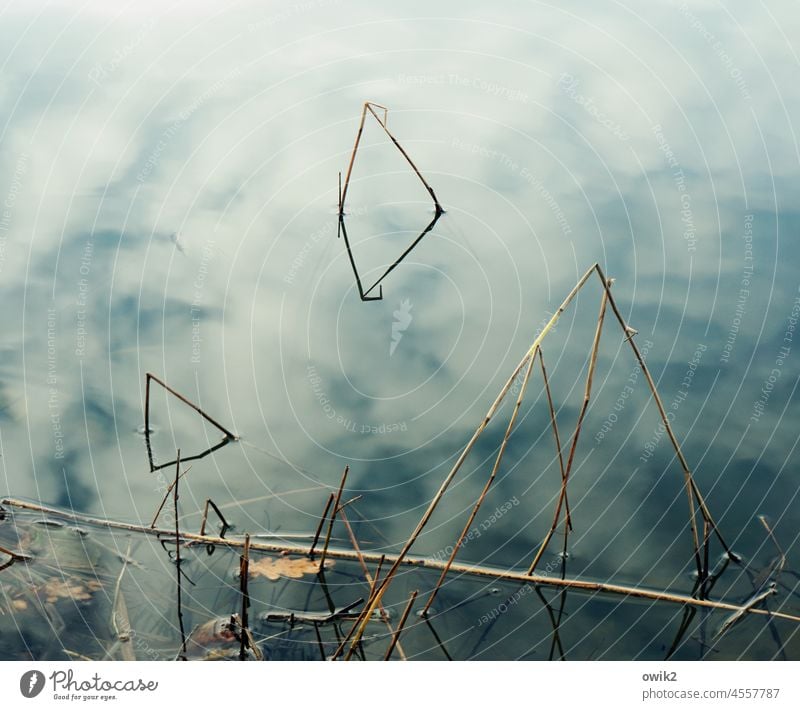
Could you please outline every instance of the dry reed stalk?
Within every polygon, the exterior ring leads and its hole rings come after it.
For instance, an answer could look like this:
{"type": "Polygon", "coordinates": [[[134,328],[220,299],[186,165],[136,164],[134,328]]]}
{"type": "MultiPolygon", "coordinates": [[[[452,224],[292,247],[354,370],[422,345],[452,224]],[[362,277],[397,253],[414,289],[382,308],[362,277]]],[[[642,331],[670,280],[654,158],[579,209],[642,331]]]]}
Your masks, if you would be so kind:
{"type": "Polygon", "coordinates": [[[322,528],[326,519],[331,505],[334,502],[335,494],[331,492],[328,497],[327,502],[322,515],[320,519],[311,545],[309,549],[309,557],[313,558],[315,548],[320,536],[322,528]]]}
{"type": "Polygon", "coordinates": [[[31,556],[19,552],[15,552],[4,547],[0,545],[0,553],[8,555],[12,561],[24,561],[32,559],[31,556]]]}
{"type": "MultiPolygon", "coordinates": [[[[350,629],[343,639],[340,641],[339,645],[330,660],[336,660],[344,651],[345,647],[358,629],[361,618],[360,612],[350,629]]],[[[375,594],[376,589],[386,555],[382,554],[377,564],[375,575],[373,576],[366,602],[366,605],[369,605],[375,594]]],[[[359,561],[363,560],[366,561],[366,557],[363,553],[359,555],[359,561]]],[[[382,602],[378,608],[384,609],[382,602]]],[[[352,651],[348,653],[348,659],[352,655],[352,651]]]]}
{"type": "Polygon", "coordinates": [[[579,438],[585,416],[590,400],[594,374],[607,305],[607,293],[604,289],[601,299],[601,304],[591,351],[582,405],[579,414],[572,440],[564,473],[555,516],[550,529],[540,547],[529,568],[529,572],[533,573],[555,531],[566,494],[569,478],[572,468],[579,438]]]}
{"type": "Polygon", "coordinates": [[[444,582],[452,564],[480,509],[496,477],[521,406],[530,378],[535,358],[535,354],[528,359],[528,365],[512,412],[502,441],[493,466],[484,487],[475,504],[462,531],[455,542],[447,563],[440,576],[422,611],[423,616],[427,614],[441,586],[444,582]]]}
{"type": "Polygon", "coordinates": [[[181,451],[178,448],[176,458],[176,469],[173,487],[173,497],[175,524],[174,539],[175,537],[177,581],[177,612],[181,637],[181,649],[178,656],[179,660],[187,660],[186,653],[186,637],[182,609],[181,559],[180,555],[181,539],[179,527],[178,502],[179,496],[180,462],[181,451]]]}
{"type": "Polygon", "coordinates": [[[217,505],[208,497],[205,502],[201,525],[200,531],[199,535],[205,535],[205,530],[207,522],[208,512],[209,505],[211,506],[223,525],[223,529],[221,533],[221,537],[224,537],[224,533],[230,528],[230,526],[217,505]]]}
{"type": "MultiPolygon", "coordinates": [[[[343,509],[341,512],[341,519],[346,528],[354,549],[359,555],[359,563],[362,569],[365,579],[370,589],[370,599],[374,591],[382,564],[383,563],[379,563],[374,578],[370,573],[367,565],[361,553],[361,549],[348,518],[343,509]]],[[[378,607],[381,618],[387,627],[390,635],[394,635],[395,631],[383,604],[378,607]]],[[[401,646],[398,646],[398,650],[403,660],[406,660],[406,656],[401,646]]]]}
{"type": "Polygon", "coordinates": [[[323,569],[332,533],[333,526],[337,515],[342,494],[348,473],[349,473],[349,466],[345,466],[345,467],[332,509],[323,550],[321,555],[320,564],[320,569],[323,569]]]}
{"type": "Polygon", "coordinates": [[[199,414],[210,423],[232,440],[236,440],[239,438],[214,419],[198,406],[181,394],[169,386],[158,377],[148,372],[146,376],[145,411],[145,434],[149,436],[150,429],[149,424],[150,382],[153,380],[163,387],[167,391],[199,414]]]}
{"type": "Polygon", "coordinates": [[[239,572],[240,580],[241,607],[240,620],[240,646],[239,659],[243,662],[246,658],[246,650],[248,646],[249,620],[248,613],[250,604],[248,584],[249,584],[249,566],[250,536],[246,533],[243,552],[240,558],[240,568],[239,572]]]}
{"type": "Polygon", "coordinates": [[[705,589],[709,574],[710,540],[711,533],[709,522],[703,517],[703,540],[702,549],[703,555],[701,572],[698,578],[698,592],[701,596],[705,595],[705,589]]]}
{"type": "MultiPolygon", "coordinates": [[[[154,528],[159,517],[175,486],[175,480],[169,484],[169,485],[155,513],[152,521],[149,527],[154,528]]],[[[180,478],[184,476],[192,469],[189,467],[180,474],[180,478]]],[[[200,534],[204,534],[202,530],[200,534]]]]}
{"type": "MultiPolygon", "coordinates": [[[[689,502],[691,526],[698,572],[702,572],[699,549],[699,540],[694,503],[695,499],[704,518],[708,521],[726,553],[732,560],[739,562],[740,558],[732,551],[723,538],[713,517],[710,512],[700,491],[694,479],[676,436],[673,431],[654,381],[638,348],[632,337],[627,339],[646,380],[661,417],[663,425],[683,470],[689,502]]],[[[627,325],[616,304],[604,274],[599,264],[595,264],[594,268],[597,272],[607,294],[609,303],[623,331],[628,334],[632,329],[627,325]]]]}
{"type": "Polygon", "coordinates": [[[340,216],[344,215],[344,205],[351,175],[355,159],[363,131],[366,117],[367,105],[366,101],[362,108],[361,116],[357,133],[347,169],[344,185],[341,192],[340,205],[340,216]]]}
{"type": "Polygon", "coordinates": [[[402,632],[415,600],[418,594],[418,590],[412,591],[412,593],[399,621],[397,629],[393,635],[384,657],[384,661],[389,661],[393,652],[395,647],[399,644],[399,637],[402,632]]]}
{"type": "Polygon", "coordinates": [[[565,512],[565,519],[570,530],[572,529],[571,518],[571,513],[566,488],[566,479],[560,435],[548,377],[543,357],[543,351],[540,346],[538,353],[549,411],[551,423],[557,455],[559,463],[559,467],[562,483],[563,496],[565,512]]]}
{"type": "MultiPolygon", "coordinates": [[[[536,584],[557,588],[573,589],[588,592],[605,593],[655,601],[669,602],[703,608],[738,611],[741,605],[721,601],[703,600],[687,595],[654,590],[638,587],[567,578],[563,579],[538,575],[529,575],[527,571],[503,570],[484,566],[455,563],[450,567],[453,573],[506,581],[536,584]]],[[[0,503],[8,506],[37,512],[89,525],[139,533],[169,540],[175,537],[175,530],[151,528],[145,526],[96,518],[12,498],[3,498],[0,503]]],[[[440,571],[446,563],[430,558],[406,555],[401,560],[399,555],[391,555],[361,552],[365,562],[377,563],[384,559],[389,563],[408,566],[440,571]]],[[[176,539],[202,544],[237,549],[244,547],[244,540],[205,536],[184,532],[176,539]]],[[[309,550],[306,546],[251,542],[250,549],[266,552],[302,555],[308,556],[309,550]]],[[[327,552],[330,558],[357,562],[360,558],[354,551],[332,548],[327,552]]],[[[770,616],[800,623],[800,616],[757,609],[749,609],[748,613],[770,616]]]]}
{"type": "Polygon", "coordinates": [[[445,479],[414,530],[396,559],[376,593],[376,599],[366,606],[363,612],[362,627],[366,625],[366,620],[374,609],[375,601],[380,599],[386,588],[391,582],[394,574],[428,522],[450,484],[472,449],[476,441],[488,425],[517,376],[529,359],[534,356],[544,338],[557,322],[562,314],[597,267],[596,263],[586,271],[535,339],[529,349],[504,386],[482,422],[478,427],[451,470],[445,479]]]}
{"type": "Polygon", "coordinates": [[[358,130],[348,166],[343,189],[342,187],[339,207],[340,215],[344,215],[344,206],[355,159],[363,131],[367,112],[371,113],[395,146],[407,161],[430,195],[434,202],[436,213],[440,214],[443,210],[433,190],[422,175],[410,157],[387,127],[388,109],[384,106],[371,102],[365,102],[363,106],[358,130]],[[373,107],[379,108],[384,111],[384,117],[382,121],[375,112],[373,107]]]}

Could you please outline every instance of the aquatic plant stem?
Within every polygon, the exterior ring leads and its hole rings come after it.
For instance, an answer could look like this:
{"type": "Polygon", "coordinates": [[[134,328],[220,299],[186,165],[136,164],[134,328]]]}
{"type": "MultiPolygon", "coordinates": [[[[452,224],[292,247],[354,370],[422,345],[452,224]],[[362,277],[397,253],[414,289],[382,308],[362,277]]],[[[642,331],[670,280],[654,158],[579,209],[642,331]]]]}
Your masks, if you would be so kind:
{"type": "Polygon", "coordinates": [[[237,440],[238,437],[218,422],[197,405],[175,390],[159,378],[151,373],[147,372],[146,377],[145,410],[145,435],[149,437],[150,430],[149,425],[150,385],[152,379],[156,382],[171,394],[202,416],[205,419],[232,440],[237,440]]]}
{"type": "Polygon", "coordinates": [[[553,432],[562,483],[564,505],[565,509],[565,519],[569,530],[572,530],[571,515],[568,496],[566,489],[566,478],[562,447],[555,409],[552,397],[548,376],[543,357],[543,351],[540,346],[538,353],[551,422],[551,427],[553,432]]]}
{"type": "Polygon", "coordinates": [[[346,465],[344,470],[331,513],[325,541],[320,561],[320,569],[323,569],[332,533],[333,526],[338,512],[342,494],[349,471],[349,466],[346,465]]]}
{"type": "Polygon", "coordinates": [[[526,392],[535,359],[535,355],[528,358],[528,363],[522,383],[502,441],[489,476],[459,536],[456,540],[447,563],[441,574],[422,611],[423,616],[427,614],[457,555],[460,548],[469,532],[478,512],[484,501],[495,479],[516,421],[519,410],[526,392]]]}
{"type": "MultiPolygon", "coordinates": [[[[739,562],[740,558],[731,550],[722,536],[716,523],[708,508],[700,491],[695,482],[691,471],[669,421],[662,401],[650,372],[633,337],[629,337],[627,340],[645,377],[667,433],[684,473],[690,512],[690,522],[694,545],[696,564],[700,574],[702,570],[699,547],[699,537],[695,513],[694,502],[696,500],[703,516],[708,521],[726,553],[732,560],[739,562]]],[[[621,327],[626,334],[631,332],[616,304],[605,276],[599,264],[594,265],[607,294],[609,303],[621,327]]]]}
{"type": "Polygon", "coordinates": [[[529,568],[529,572],[533,573],[555,531],[566,494],[569,478],[572,468],[579,438],[583,423],[590,401],[594,374],[607,305],[607,292],[603,291],[595,333],[592,345],[585,385],[583,401],[574,432],[563,477],[558,501],[553,522],[549,531],[541,545],[529,568]]]}
{"type": "MultiPolygon", "coordinates": [[[[358,553],[360,565],[364,574],[365,580],[370,588],[370,596],[373,594],[383,562],[379,562],[374,578],[370,573],[368,567],[361,551],[360,546],[347,516],[343,509],[340,514],[341,519],[346,528],[354,550],[358,553]]],[[[395,630],[391,623],[389,616],[382,603],[379,606],[379,613],[389,632],[390,636],[395,635],[395,630]]],[[[398,646],[398,650],[403,660],[407,660],[405,653],[401,646],[398,646]]]]}
{"type": "Polygon", "coordinates": [[[406,160],[421,181],[433,200],[437,215],[444,212],[433,190],[409,156],[387,127],[388,109],[384,106],[371,102],[365,102],[363,106],[359,126],[347,170],[344,185],[340,192],[339,211],[340,216],[344,214],[344,206],[354,163],[363,131],[367,112],[371,113],[395,146],[406,160]],[[383,120],[377,115],[373,107],[382,109],[384,113],[383,120]]]}
{"type": "MultiPolygon", "coordinates": [[[[455,563],[451,567],[451,573],[507,581],[625,596],[635,598],[689,605],[693,607],[737,611],[743,607],[733,603],[696,598],[688,595],[637,587],[576,579],[551,577],[542,575],[530,575],[524,570],[504,570],[485,566],[455,563]]],[[[105,528],[134,532],[169,540],[176,537],[176,530],[153,528],[141,525],[101,519],[13,498],[3,498],[0,503],[7,506],[41,513],[45,515],[105,528]]],[[[399,555],[380,554],[361,551],[361,555],[366,562],[377,563],[384,558],[389,563],[425,569],[442,570],[445,563],[431,558],[407,555],[400,559],[399,555]]],[[[238,549],[244,546],[244,539],[213,537],[184,532],[176,538],[191,543],[238,549]]],[[[306,546],[251,542],[250,549],[266,552],[301,555],[308,556],[309,550],[306,546]]],[[[755,608],[748,609],[747,613],[770,616],[800,623],[800,616],[777,611],[769,611],[755,608]]],[[[327,556],[331,558],[358,562],[359,556],[352,550],[330,548],[327,556]]]]}
{"type": "Polygon", "coordinates": [[[180,462],[181,452],[178,448],[176,458],[176,469],[173,487],[173,500],[175,523],[175,529],[174,533],[176,556],[177,584],[177,613],[181,638],[181,648],[178,657],[179,660],[187,660],[186,653],[186,637],[182,609],[182,591],[181,558],[180,554],[181,542],[181,537],[179,527],[178,502],[179,496],[180,462]]]}
{"type": "Polygon", "coordinates": [[[327,500],[322,516],[321,516],[309,551],[309,555],[313,560],[314,550],[318,541],[324,524],[326,520],[330,508],[334,501],[335,497],[335,493],[330,493],[327,500]]]}

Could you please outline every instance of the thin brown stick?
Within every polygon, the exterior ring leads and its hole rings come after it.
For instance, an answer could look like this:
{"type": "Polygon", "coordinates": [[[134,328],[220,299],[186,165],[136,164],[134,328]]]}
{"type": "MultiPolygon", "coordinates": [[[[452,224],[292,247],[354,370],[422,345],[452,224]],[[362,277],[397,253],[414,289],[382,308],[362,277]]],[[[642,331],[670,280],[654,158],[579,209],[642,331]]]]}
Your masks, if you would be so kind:
{"type": "MultiPolygon", "coordinates": [[[[527,571],[503,570],[483,566],[454,563],[451,567],[451,573],[562,588],[574,589],[589,592],[612,594],[644,599],[682,604],[697,607],[738,611],[741,605],[720,601],[702,600],[683,594],[664,592],[638,587],[610,584],[570,578],[563,579],[539,575],[529,575],[527,571]]],[[[0,501],[3,505],[37,512],[85,524],[155,536],[167,540],[175,538],[175,530],[151,528],[145,526],[95,518],[13,498],[5,498],[0,501]]],[[[431,558],[407,555],[400,559],[400,555],[391,555],[362,552],[365,562],[377,563],[384,559],[393,564],[400,560],[399,565],[435,570],[442,570],[445,563],[431,558]]],[[[203,536],[183,531],[177,539],[200,544],[239,549],[244,546],[244,539],[203,536]]],[[[309,549],[305,546],[252,542],[249,549],[266,552],[308,555],[309,549]]],[[[327,555],[332,558],[357,562],[359,557],[353,550],[330,548],[327,555]]],[[[751,608],[748,613],[771,616],[800,623],[800,616],[751,608]]]]}
{"type": "Polygon", "coordinates": [[[417,176],[421,181],[433,200],[437,214],[444,212],[433,190],[409,156],[389,130],[387,126],[388,108],[372,102],[365,102],[363,107],[358,130],[348,166],[343,189],[341,191],[339,210],[340,215],[344,214],[344,206],[355,159],[364,127],[367,111],[372,114],[387,135],[412,168],[417,176]],[[384,110],[384,118],[382,121],[375,112],[373,106],[384,110]]]}
{"type": "Polygon", "coordinates": [[[399,642],[399,637],[402,632],[415,600],[418,594],[418,590],[415,590],[411,595],[408,602],[398,623],[397,629],[393,635],[384,657],[384,661],[391,660],[390,659],[395,647],[399,642]]]}
{"type": "MultiPolygon", "coordinates": [[[[154,528],[159,517],[173,490],[175,485],[175,480],[169,484],[169,485],[155,513],[152,521],[149,527],[154,528]]],[[[191,465],[181,473],[180,477],[185,476],[191,469],[191,465]]],[[[200,534],[204,534],[202,530],[200,534]]]]}
{"type": "Polygon", "coordinates": [[[32,559],[31,556],[21,553],[12,551],[0,545],[0,552],[7,555],[12,558],[13,561],[24,561],[32,559]]]}
{"type": "Polygon", "coordinates": [[[198,413],[211,424],[221,431],[230,439],[235,440],[239,438],[209,415],[197,405],[175,390],[159,378],[153,374],[148,372],[146,376],[145,422],[145,433],[149,432],[149,421],[150,383],[152,379],[159,384],[171,394],[198,413]]]}
{"type": "Polygon", "coordinates": [[[249,567],[250,535],[246,533],[243,553],[240,557],[240,586],[241,602],[240,625],[240,648],[239,659],[243,662],[246,658],[246,652],[248,645],[248,641],[249,621],[248,614],[250,603],[248,584],[249,582],[249,567]]]}
{"type": "MultiPolygon", "coordinates": [[[[380,569],[380,563],[375,578],[370,573],[368,567],[361,551],[360,546],[347,516],[343,509],[340,511],[341,519],[346,528],[354,549],[359,555],[359,562],[363,572],[366,581],[370,588],[370,598],[374,592],[380,569]]],[[[381,602],[378,607],[381,618],[387,627],[390,635],[394,635],[395,631],[391,623],[389,616],[381,602]]],[[[407,659],[401,646],[398,649],[404,661],[407,659]]],[[[346,660],[349,660],[349,656],[346,660]]]]}
{"type": "MultiPolygon", "coordinates": [[[[550,387],[549,380],[543,358],[543,351],[540,346],[538,353],[544,384],[551,422],[559,464],[559,468],[562,482],[562,488],[566,488],[566,479],[561,442],[556,413],[550,387]]],[[[565,516],[569,529],[572,530],[570,506],[566,490],[563,491],[564,498],[565,516]]]]}
{"type": "Polygon", "coordinates": [[[309,552],[309,556],[313,559],[314,554],[314,550],[319,539],[323,525],[327,518],[328,512],[335,499],[335,493],[330,493],[328,497],[327,502],[322,515],[319,521],[309,552]]]}
{"type": "Polygon", "coordinates": [[[150,373],[146,373],[145,403],[145,417],[144,434],[149,448],[149,437],[151,432],[149,424],[150,396],[150,380],[151,378],[150,373]]]}
{"type": "MultiPolygon", "coordinates": [[[[348,642],[358,628],[358,624],[361,617],[360,613],[356,618],[354,623],[344,638],[340,641],[339,645],[334,653],[331,657],[331,660],[336,660],[343,652],[348,642]]],[[[386,557],[383,553],[377,563],[376,570],[371,582],[366,604],[369,604],[374,597],[376,588],[379,580],[381,571],[386,557]]],[[[367,554],[363,553],[359,555],[359,561],[363,560],[366,561],[367,554]]],[[[379,608],[383,609],[382,604],[379,608]]]]}
{"type": "Polygon", "coordinates": [[[598,268],[596,263],[586,271],[535,339],[527,352],[507,382],[447,476],[390,569],[376,594],[376,598],[363,609],[361,624],[365,625],[367,619],[374,609],[375,603],[386,590],[398,568],[426,525],[447,489],[481,434],[485,429],[519,373],[530,357],[534,356],[542,341],[557,322],[563,312],[592,274],[598,268]]]}
{"type": "Polygon", "coordinates": [[[698,590],[699,594],[704,595],[706,585],[708,581],[710,560],[710,547],[711,529],[708,521],[703,517],[703,540],[702,549],[703,555],[701,575],[698,578],[698,590]]]}
{"type": "Polygon", "coordinates": [[[344,205],[351,175],[355,159],[360,142],[361,137],[363,132],[367,109],[367,102],[363,106],[359,126],[350,158],[345,178],[344,185],[341,192],[340,205],[339,203],[340,216],[344,215],[344,205]]]}
{"type": "MultiPolygon", "coordinates": [[[[694,504],[696,500],[703,516],[710,524],[727,555],[734,561],[740,561],[739,557],[732,551],[723,538],[715,521],[709,510],[697,485],[667,416],[664,406],[650,372],[633,337],[627,339],[647,382],[667,433],[680,464],[683,470],[689,503],[691,526],[698,572],[702,572],[699,555],[699,538],[694,504]]],[[[631,331],[617,306],[606,278],[599,264],[595,264],[595,269],[608,296],[609,303],[623,331],[627,334],[631,331]]]]}
{"type": "Polygon", "coordinates": [[[596,366],[600,340],[604,322],[607,303],[607,293],[604,289],[601,299],[601,304],[591,351],[582,405],[575,428],[565,469],[553,523],[532,562],[528,572],[532,574],[541,558],[555,531],[566,494],[569,478],[572,468],[582,425],[590,402],[594,373],[596,366]]]}
{"type": "Polygon", "coordinates": [[[181,637],[181,649],[178,656],[179,660],[187,660],[186,651],[186,636],[182,611],[181,558],[180,554],[181,542],[181,537],[179,527],[178,503],[179,495],[180,463],[180,458],[181,454],[180,449],[177,449],[175,478],[173,488],[173,497],[175,524],[175,539],[177,582],[177,612],[181,637]]]}
{"type": "Polygon", "coordinates": [[[321,555],[320,564],[320,569],[324,568],[325,561],[332,533],[333,527],[337,514],[342,494],[349,471],[349,467],[346,464],[336,496],[332,511],[330,517],[323,550],[321,555]]]}
{"type": "Polygon", "coordinates": [[[205,527],[207,522],[208,510],[209,506],[211,506],[223,525],[223,530],[221,536],[224,537],[224,532],[231,527],[225,518],[220,509],[211,498],[207,498],[205,503],[203,515],[200,532],[200,535],[205,535],[205,527]]]}
{"type": "Polygon", "coordinates": [[[459,550],[471,527],[495,479],[516,421],[529,381],[535,359],[535,355],[528,359],[528,365],[512,412],[502,441],[497,454],[493,467],[481,493],[476,501],[460,535],[455,542],[447,563],[427,601],[422,611],[423,616],[427,614],[457,555],[459,550]]]}
{"type": "Polygon", "coordinates": [[[385,554],[382,554],[380,559],[377,563],[372,586],[370,590],[370,596],[367,598],[370,599],[374,593],[378,583],[380,579],[380,575],[386,558],[385,554]]]}

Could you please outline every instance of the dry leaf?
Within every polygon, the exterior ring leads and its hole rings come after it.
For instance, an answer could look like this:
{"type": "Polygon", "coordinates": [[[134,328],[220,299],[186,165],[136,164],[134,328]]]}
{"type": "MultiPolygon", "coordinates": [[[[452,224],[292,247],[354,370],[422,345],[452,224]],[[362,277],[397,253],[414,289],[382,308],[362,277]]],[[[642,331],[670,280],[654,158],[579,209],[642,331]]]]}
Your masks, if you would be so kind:
{"type": "Polygon", "coordinates": [[[11,606],[13,610],[18,611],[24,611],[28,609],[28,604],[26,600],[21,598],[16,598],[11,601],[11,606]]]}
{"type": "Polygon", "coordinates": [[[89,600],[94,592],[102,588],[102,584],[96,580],[90,580],[83,582],[74,578],[61,579],[53,578],[42,585],[37,591],[39,594],[44,595],[47,603],[54,603],[61,599],[70,599],[74,601],[85,601],[89,600]]]}
{"type": "MultiPolygon", "coordinates": [[[[249,571],[251,576],[262,576],[272,581],[276,581],[281,577],[294,578],[296,579],[308,574],[317,574],[319,570],[319,562],[306,558],[297,558],[281,557],[277,558],[263,557],[264,558],[249,561],[249,571]]],[[[325,567],[329,567],[332,563],[326,560],[325,567]]]]}

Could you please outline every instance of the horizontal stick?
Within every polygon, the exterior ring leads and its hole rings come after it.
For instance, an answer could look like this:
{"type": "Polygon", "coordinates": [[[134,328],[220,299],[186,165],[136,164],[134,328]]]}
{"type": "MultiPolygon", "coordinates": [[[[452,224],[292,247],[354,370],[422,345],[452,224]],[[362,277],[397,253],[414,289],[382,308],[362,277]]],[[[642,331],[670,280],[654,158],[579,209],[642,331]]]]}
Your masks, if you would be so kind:
{"type": "MultiPolygon", "coordinates": [[[[626,596],[656,601],[684,604],[695,607],[735,611],[742,609],[741,605],[725,602],[694,598],[688,595],[578,579],[564,579],[539,575],[529,575],[522,571],[498,569],[476,565],[454,563],[451,567],[451,572],[500,580],[626,596]]],[[[175,531],[96,518],[11,498],[3,498],[0,504],[21,509],[34,511],[90,525],[134,532],[170,539],[175,537],[175,531]]],[[[188,532],[180,532],[180,539],[193,542],[237,549],[244,547],[244,539],[212,537],[188,532]]],[[[284,553],[308,556],[309,548],[300,546],[257,542],[250,540],[250,549],[263,552],[284,553]]],[[[404,565],[442,571],[447,563],[430,558],[407,555],[399,563],[404,565]]],[[[747,613],[770,616],[800,623],[800,616],[786,613],[755,608],[749,608],[747,613]]],[[[330,548],[327,555],[332,558],[359,562],[359,555],[353,550],[330,548]]],[[[391,563],[398,561],[398,555],[381,554],[361,551],[364,561],[376,563],[384,559],[391,563]]]]}

